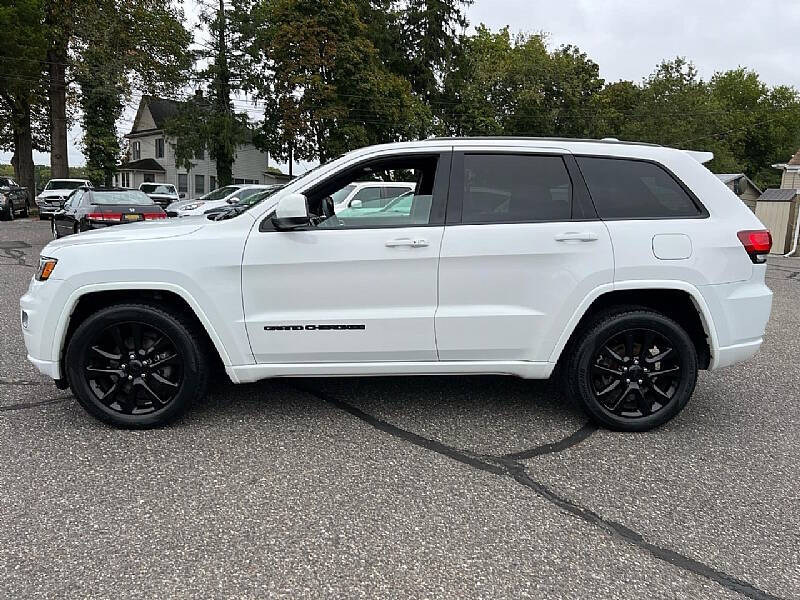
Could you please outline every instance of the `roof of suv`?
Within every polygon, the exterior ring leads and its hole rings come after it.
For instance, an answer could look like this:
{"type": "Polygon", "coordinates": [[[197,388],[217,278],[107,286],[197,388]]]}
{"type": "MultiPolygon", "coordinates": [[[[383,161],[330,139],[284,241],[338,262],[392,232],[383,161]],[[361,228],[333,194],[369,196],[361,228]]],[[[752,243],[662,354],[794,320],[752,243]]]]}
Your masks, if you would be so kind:
{"type": "Polygon", "coordinates": [[[445,141],[449,142],[470,141],[520,141],[533,142],[537,141],[548,142],[568,142],[572,143],[579,142],[627,145],[658,147],[661,145],[651,143],[631,141],[622,141],[615,138],[605,138],[601,139],[581,138],[551,137],[511,136],[471,136],[467,137],[440,137],[428,138],[432,141],[445,141]]]}

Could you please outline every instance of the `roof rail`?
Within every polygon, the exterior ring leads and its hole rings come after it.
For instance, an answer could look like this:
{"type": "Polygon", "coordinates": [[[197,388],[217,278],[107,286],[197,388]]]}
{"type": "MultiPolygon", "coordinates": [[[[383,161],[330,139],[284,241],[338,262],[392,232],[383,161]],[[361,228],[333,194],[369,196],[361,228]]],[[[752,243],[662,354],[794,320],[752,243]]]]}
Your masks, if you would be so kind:
{"type": "Polygon", "coordinates": [[[523,136],[467,136],[463,137],[433,137],[427,139],[433,141],[455,141],[464,140],[468,141],[473,140],[479,141],[484,140],[519,140],[567,142],[575,142],[598,143],[616,145],[635,145],[642,146],[661,147],[661,145],[652,143],[629,141],[621,141],[614,138],[593,139],[587,138],[547,137],[523,136]]]}

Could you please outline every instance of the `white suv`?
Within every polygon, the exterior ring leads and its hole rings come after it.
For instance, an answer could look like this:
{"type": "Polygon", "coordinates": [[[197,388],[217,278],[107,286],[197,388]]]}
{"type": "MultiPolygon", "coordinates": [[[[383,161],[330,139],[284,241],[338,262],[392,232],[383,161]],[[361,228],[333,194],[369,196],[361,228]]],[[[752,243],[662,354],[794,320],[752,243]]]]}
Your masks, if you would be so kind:
{"type": "Polygon", "coordinates": [[[21,318],[29,359],[60,386],[70,386],[79,402],[94,416],[121,427],[149,427],[172,420],[203,393],[214,364],[220,362],[233,382],[250,382],[270,377],[495,373],[535,379],[549,378],[558,365],[568,391],[598,423],[620,430],[648,430],[675,416],[690,399],[700,369],[718,369],[750,357],[760,348],[773,298],[764,281],[771,237],[755,216],[702,163],[712,155],[639,144],[571,140],[507,139],[438,139],[365,148],[346,155],[295,180],[266,201],[222,220],[182,219],[90,232],[50,243],[43,251],[39,270],[21,301],[21,318]],[[414,196],[399,209],[335,214],[333,197],[340,189],[366,178],[415,181],[414,196]]]}

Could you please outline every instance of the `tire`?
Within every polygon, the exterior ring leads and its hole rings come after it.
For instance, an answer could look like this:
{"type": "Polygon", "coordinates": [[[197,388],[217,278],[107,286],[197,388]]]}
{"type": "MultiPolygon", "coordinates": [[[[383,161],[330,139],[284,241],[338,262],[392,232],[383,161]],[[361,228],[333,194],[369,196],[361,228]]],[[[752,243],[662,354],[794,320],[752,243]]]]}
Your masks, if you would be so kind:
{"type": "Polygon", "coordinates": [[[568,350],[565,373],[568,393],[578,401],[592,420],[607,428],[619,431],[639,432],[654,429],[676,416],[687,404],[695,388],[698,372],[698,362],[696,349],[690,337],[678,323],[662,314],[645,308],[623,307],[600,314],[589,323],[568,350]]]}
{"type": "Polygon", "coordinates": [[[26,200],[21,216],[26,219],[29,215],[30,207],[28,201],[26,200]]]}
{"type": "Polygon", "coordinates": [[[121,304],[100,310],[81,323],[70,340],[65,356],[65,370],[68,383],[81,406],[94,417],[113,426],[128,429],[146,429],[168,424],[183,414],[190,405],[204,396],[207,389],[210,364],[204,339],[193,322],[180,314],[169,312],[151,304],[121,304]]]}
{"type": "Polygon", "coordinates": [[[13,203],[14,202],[9,200],[8,209],[8,220],[10,221],[14,221],[15,219],[15,213],[13,203]]]}

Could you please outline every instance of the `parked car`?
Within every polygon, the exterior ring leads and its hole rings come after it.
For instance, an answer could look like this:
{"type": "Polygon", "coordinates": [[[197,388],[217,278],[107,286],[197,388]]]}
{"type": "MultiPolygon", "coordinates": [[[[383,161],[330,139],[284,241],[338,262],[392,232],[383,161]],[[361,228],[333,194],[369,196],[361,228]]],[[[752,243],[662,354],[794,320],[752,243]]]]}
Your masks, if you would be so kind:
{"type": "Polygon", "coordinates": [[[167,207],[167,214],[171,217],[182,217],[203,215],[205,211],[213,208],[229,206],[259,192],[271,189],[274,186],[264,185],[233,185],[220,188],[198,199],[174,203],[167,207]]]}
{"type": "Polygon", "coordinates": [[[542,380],[557,372],[565,389],[597,423],[619,430],[643,432],[676,416],[690,400],[700,369],[716,370],[752,357],[761,346],[773,296],[764,281],[772,237],[752,212],[702,164],[714,155],[642,144],[554,139],[477,138],[396,143],[352,152],[297,179],[266,200],[233,217],[221,220],[182,219],[95,232],[51,243],[42,250],[39,269],[19,305],[28,359],[61,387],[69,386],[80,404],[95,417],[119,427],[149,428],[172,420],[203,396],[214,365],[220,362],[233,382],[244,383],[272,377],[465,374],[490,373],[542,380]],[[334,212],[334,194],[376,172],[415,180],[410,210],[376,212],[342,218],[334,212]]]}
{"type": "Polygon", "coordinates": [[[132,222],[166,219],[166,212],[142,191],[122,188],[81,188],[72,192],[62,208],[53,215],[51,228],[54,239],[81,232],[132,222]]]}
{"type": "Polygon", "coordinates": [[[416,184],[412,182],[384,182],[373,181],[369,182],[354,182],[337,191],[332,197],[334,208],[336,212],[354,207],[371,210],[377,210],[384,207],[394,198],[406,192],[413,191],[416,184]]]}
{"type": "Polygon", "coordinates": [[[38,209],[40,220],[49,219],[55,212],[59,210],[70,194],[75,190],[82,187],[91,189],[92,185],[89,180],[81,179],[51,179],[45,186],[41,193],[35,199],[38,209]]]}
{"type": "Polygon", "coordinates": [[[163,183],[141,183],[138,189],[148,195],[153,201],[164,209],[171,204],[179,201],[186,196],[184,193],[179,194],[174,185],[163,183]]]}
{"type": "Polygon", "coordinates": [[[211,218],[216,218],[221,215],[226,214],[236,214],[249,209],[271,196],[284,186],[281,185],[274,185],[257,193],[249,196],[232,204],[228,204],[206,210],[203,214],[211,218]]]}
{"type": "Polygon", "coordinates": [[[414,192],[410,191],[390,200],[385,206],[379,207],[368,204],[364,206],[357,199],[352,203],[350,207],[335,212],[340,219],[347,219],[352,217],[359,218],[371,213],[391,213],[402,214],[406,216],[410,216],[415,196],[414,192]]]}
{"type": "Polygon", "coordinates": [[[23,216],[27,218],[30,206],[27,189],[17,185],[13,179],[0,176],[0,219],[7,220],[13,220],[16,212],[23,216]]]}

